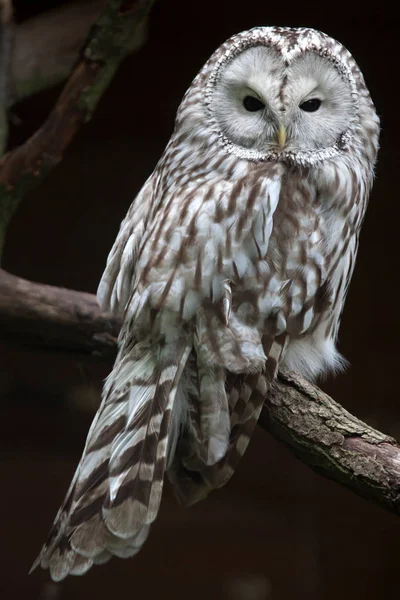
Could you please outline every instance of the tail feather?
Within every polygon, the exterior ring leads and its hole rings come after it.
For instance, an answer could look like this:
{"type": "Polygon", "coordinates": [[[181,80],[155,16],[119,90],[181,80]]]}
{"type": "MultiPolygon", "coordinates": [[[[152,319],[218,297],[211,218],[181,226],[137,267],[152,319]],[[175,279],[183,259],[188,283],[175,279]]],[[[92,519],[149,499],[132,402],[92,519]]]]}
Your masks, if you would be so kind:
{"type": "MultiPolygon", "coordinates": [[[[180,446],[180,451],[184,467],[189,470],[202,472],[206,466],[211,466],[221,461],[228,451],[231,429],[235,422],[230,398],[226,388],[227,373],[256,373],[256,377],[264,369],[266,358],[260,334],[256,326],[250,326],[238,319],[232,310],[232,292],[228,282],[224,282],[224,293],[219,303],[205,302],[196,317],[196,333],[194,347],[194,356],[189,365],[191,376],[188,387],[189,421],[186,434],[180,446]]],[[[242,407],[244,411],[249,400],[241,389],[242,407]]]]}
{"type": "Polygon", "coordinates": [[[226,484],[234,472],[247,447],[258,420],[269,385],[268,376],[264,373],[257,373],[248,375],[239,374],[232,377],[233,383],[228,391],[231,413],[231,424],[229,444],[225,454],[218,462],[210,466],[191,463],[185,457],[189,443],[184,441],[182,445],[178,450],[176,459],[169,473],[169,478],[174,487],[175,494],[180,502],[185,505],[191,505],[206,497],[212,490],[221,487],[226,484]]]}
{"type": "MultiPolygon", "coordinates": [[[[216,464],[203,466],[192,463],[185,458],[190,453],[191,441],[183,438],[182,443],[169,475],[179,501],[186,505],[191,505],[207,496],[209,492],[226,484],[234,472],[247,447],[258,420],[263,404],[271,382],[275,378],[280,359],[286,345],[286,335],[281,335],[274,338],[263,338],[262,343],[267,358],[265,372],[245,374],[239,373],[226,373],[226,393],[229,401],[230,421],[230,436],[229,443],[226,453],[216,464]]],[[[189,397],[190,402],[196,403],[196,399],[189,397]]]]}
{"type": "Polygon", "coordinates": [[[229,443],[230,425],[228,400],[225,388],[225,371],[219,367],[214,368],[203,364],[198,360],[197,369],[197,377],[198,387],[196,397],[189,404],[189,415],[188,424],[190,440],[190,446],[184,459],[185,466],[191,470],[208,465],[216,464],[225,454],[229,443]]]}
{"type": "Polygon", "coordinates": [[[103,506],[103,517],[107,528],[119,537],[129,537],[136,534],[143,524],[151,523],[156,517],[161,499],[163,480],[168,454],[168,445],[171,417],[179,380],[191,349],[191,344],[179,340],[176,344],[167,346],[161,349],[157,361],[159,368],[152,399],[151,413],[146,415],[144,411],[139,412],[128,428],[117,437],[113,443],[109,463],[110,482],[108,495],[103,506]]]}
{"type": "MultiPolygon", "coordinates": [[[[69,567],[69,572],[60,579],[66,578],[64,577],[69,574],[79,576],[84,574],[92,567],[94,563],[94,559],[87,558],[80,555],[75,554],[73,564],[69,567]]],[[[111,554],[107,559],[111,557],[111,554]]]]}
{"type": "Polygon", "coordinates": [[[170,436],[174,441],[177,435],[171,431],[171,417],[179,381],[192,347],[190,336],[186,335],[154,348],[142,348],[117,363],[105,387],[103,402],[89,432],[83,456],[63,505],[57,516],[48,540],[35,564],[49,569],[53,579],[59,581],[69,574],[83,574],[94,564],[105,562],[113,555],[122,557],[133,556],[141,547],[158,512],[162,493],[163,479],[170,451],[170,436]],[[128,371],[132,379],[127,380],[128,371]]]}
{"type": "Polygon", "coordinates": [[[176,323],[168,329],[164,327],[166,335],[156,343],[150,340],[122,345],[113,371],[105,384],[102,404],[91,426],[82,458],[63,504],[57,516],[48,540],[35,564],[49,569],[53,579],[59,581],[69,574],[83,574],[95,564],[102,564],[114,555],[124,558],[136,554],[146,539],[159,510],[165,471],[173,483],[177,497],[185,504],[192,504],[203,498],[213,489],[223,486],[231,477],[250,440],[270,384],[274,377],[285,345],[285,335],[279,337],[277,327],[268,329],[274,334],[262,339],[256,326],[240,320],[230,310],[230,298],[227,294],[219,305],[203,307],[198,312],[195,336],[187,331],[177,335],[176,323]]]}

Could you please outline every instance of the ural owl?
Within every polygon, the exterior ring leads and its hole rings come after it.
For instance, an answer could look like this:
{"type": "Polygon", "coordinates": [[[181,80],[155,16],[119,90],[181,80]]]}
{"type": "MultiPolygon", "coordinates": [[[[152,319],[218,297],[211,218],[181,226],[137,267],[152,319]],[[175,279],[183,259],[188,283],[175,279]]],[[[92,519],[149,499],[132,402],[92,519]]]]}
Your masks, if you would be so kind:
{"type": "Polygon", "coordinates": [[[343,361],[335,347],[341,313],[355,261],[360,229],[371,187],[378,144],[379,122],[361,73],[350,53],[338,42],[315,30],[263,26],[233,36],[214,53],[191,84],[178,110],[174,132],[156,168],[135,199],[123,221],[99,287],[98,296],[101,306],[123,316],[116,363],[104,386],[102,402],[90,430],[82,458],[49,537],[36,563],[49,569],[54,580],[86,572],[93,564],[103,563],[113,556],[130,557],[140,549],[159,510],[165,471],[182,503],[193,503],[228,481],[248,444],[270,384],[281,365],[301,372],[307,379],[341,367],[343,361]]]}

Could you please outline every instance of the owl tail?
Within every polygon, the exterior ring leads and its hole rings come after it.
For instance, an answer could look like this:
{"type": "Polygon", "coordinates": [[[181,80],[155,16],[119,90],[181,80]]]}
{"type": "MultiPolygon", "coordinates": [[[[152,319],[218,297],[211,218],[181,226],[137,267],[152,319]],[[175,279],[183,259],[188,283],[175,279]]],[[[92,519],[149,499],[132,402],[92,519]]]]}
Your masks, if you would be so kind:
{"type": "MultiPolygon", "coordinates": [[[[224,455],[215,464],[207,465],[199,460],[192,450],[197,444],[191,432],[179,442],[176,454],[171,468],[168,473],[169,478],[174,487],[175,495],[182,504],[189,506],[203,499],[214,489],[219,488],[226,484],[233,474],[247,447],[257,423],[269,386],[268,376],[264,373],[241,375],[229,374],[226,383],[226,392],[229,399],[230,423],[230,433],[224,455]]],[[[196,409],[193,405],[190,410],[194,413],[196,409]]]]}
{"type": "Polygon", "coordinates": [[[176,405],[176,394],[179,381],[192,347],[192,341],[188,335],[154,348],[148,343],[139,343],[121,359],[117,359],[114,369],[105,386],[102,403],[89,432],[83,455],[63,505],[57,515],[48,539],[32,569],[39,565],[50,570],[52,580],[59,581],[69,574],[82,575],[94,564],[106,562],[111,556],[128,557],[136,554],[146,539],[150,525],[157,516],[162,493],[164,473],[173,454],[179,432],[180,407],[176,405]]]}
{"type": "MultiPolygon", "coordinates": [[[[226,451],[220,459],[213,464],[207,464],[196,457],[202,456],[196,450],[198,443],[199,435],[189,430],[179,443],[172,467],[169,471],[169,478],[173,485],[177,498],[182,504],[191,505],[206,497],[214,489],[219,488],[226,484],[233,474],[246,449],[255,428],[267,394],[271,384],[276,375],[281,357],[287,340],[285,335],[263,338],[262,343],[266,356],[265,368],[262,372],[254,373],[235,373],[225,372],[224,386],[229,408],[229,429],[230,433],[226,451]]],[[[201,423],[201,399],[191,395],[190,400],[192,417],[191,422],[201,423]]]]}

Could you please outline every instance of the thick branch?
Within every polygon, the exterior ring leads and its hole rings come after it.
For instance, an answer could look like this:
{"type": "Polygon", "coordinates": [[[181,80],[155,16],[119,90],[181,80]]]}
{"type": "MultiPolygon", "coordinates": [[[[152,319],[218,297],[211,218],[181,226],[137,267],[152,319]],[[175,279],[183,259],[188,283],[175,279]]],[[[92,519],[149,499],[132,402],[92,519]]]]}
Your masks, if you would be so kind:
{"type": "MultiPolygon", "coordinates": [[[[319,389],[306,381],[298,375],[282,372],[267,397],[259,422],[260,426],[288,446],[304,462],[317,472],[340,483],[356,493],[397,514],[400,512],[400,446],[391,438],[361,422],[319,389]]],[[[0,319],[2,323],[0,339],[21,345],[63,350],[110,359],[115,356],[119,323],[109,316],[102,314],[93,295],[29,282],[0,270],[0,319]]]]}
{"type": "Polygon", "coordinates": [[[14,34],[12,0],[0,0],[0,156],[3,154],[6,147],[8,135],[8,122],[7,111],[10,94],[10,80],[11,62],[14,34]]]}
{"type": "Polygon", "coordinates": [[[41,182],[44,178],[62,159],[63,153],[83,123],[90,119],[97,104],[110,82],[121,61],[131,47],[132,40],[138,29],[142,35],[141,24],[146,17],[154,0],[109,0],[106,8],[92,30],[80,60],[74,69],[52,112],[41,128],[21,146],[4,156],[0,163],[0,252],[4,241],[5,233],[12,215],[23,196],[41,182]]]}
{"type": "MultiPolygon", "coordinates": [[[[79,0],[78,3],[67,4],[39,15],[22,23],[15,28],[15,44],[12,62],[13,90],[11,101],[13,103],[60,83],[66,79],[78,58],[80,50],[88,34],[90,28],[104,8],[107,0],[79,0]]],[[[144,20],[127,46],[127,52],[134,52],[144,44],[146,32],[146,20],[144,20]]]]}
{"type": "Polygon", "coordinates": [[[56,350],[111,359],[115,356],[119,324],[114,318],[101,312],[94,295],[86,293],[30,282],[12,275],[0,269],[0,340],[20,346],[56,350]]]}
{"type": "Polygon", "coordinates": [[[267,398],[258,424],[280,441],[289,446],[296,456],[321,475],[334,480],[361,496],[378,504],[396,514],[400,514],[400,447],[395,440],[360,421],[318,388],[295,373],[281,372],[267,398]]]}

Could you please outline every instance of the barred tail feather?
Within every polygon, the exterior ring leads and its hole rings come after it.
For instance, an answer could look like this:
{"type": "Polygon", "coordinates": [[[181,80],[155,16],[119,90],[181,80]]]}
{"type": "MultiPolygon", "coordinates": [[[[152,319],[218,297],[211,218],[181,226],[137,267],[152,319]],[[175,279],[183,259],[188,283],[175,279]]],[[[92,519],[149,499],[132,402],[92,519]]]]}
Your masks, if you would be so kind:
{"type": "MultiPolygon", "coordinates": [[[[233,474],[241,458],[246,450],[258,420],[263,404],[271,383],[275,377],[281,357],[287,341],[285,334],[277,337],[262,340],[264,350],[267,357],[264,371],[260,373],[226,373],[225,391],[229,402],[230,420],[230,437],[228,446],[225,454],[219,461],[212,465],[196,463],[187,459],[190,454],[191,440],[183,439],[172,468],[168,476],[174,487],[175,493],[179,501],[186,505],[191,505],[206,497],[212,490],[221,487],[226,484],[233,474]]],[[[190,402],[196,404],[196,399],[189,397],[190,402]]]]}
{"type": "Polygon", "coordinates": [[[192,347],[192,342],[188,335],[154,348],[139,343],[123,360],[118,360],[105,386],[103,401],[89,432],[83,455],[63,505],[56,518],[48,540],[33,567],[49,568],[52,578],[58,582],[69,574],[84,574],[92,565],[104,563],[113,555],[125,558],[136,554],[146,539],[151,525],[157,515],[161,499],[164,475],[171,450],[176,442],[177,434],[172,428],[180,426],[173,414],[178,384],[192,347]]]}
{"type": "Polygon", "coordinates": [[[175,494],[182,504],[189,506],[203,499],[214,489],[221,487],[226,484],[233,474],[247,447],[258,420],[269,386],[268,376],[264,373],[258,373],[247,375],[228,375],[227,388],[231,413],[230,420],[231,425],[229,442],[225,454],[218,462],[210,466],[203,464],[195,463],[184,457],[187,452],[188,442],[178,449],[177,456],[169,473],[169,478],[174,487],[175,494]]]}
{"type": "Polygon", "coordinates": [[[193,470],[205,465],[212,465],[219,461],[225,454],[228,448],[230,431],[229,406],[225,386],[225,373],[223,369],[202,364],[197,356],[197,382],[198,386],[196,400],[189,402],[189,417],[187,425],[190,431],[190,454],[183,459],[186,467],[193,470]]]}

